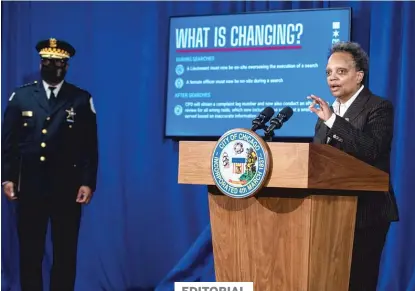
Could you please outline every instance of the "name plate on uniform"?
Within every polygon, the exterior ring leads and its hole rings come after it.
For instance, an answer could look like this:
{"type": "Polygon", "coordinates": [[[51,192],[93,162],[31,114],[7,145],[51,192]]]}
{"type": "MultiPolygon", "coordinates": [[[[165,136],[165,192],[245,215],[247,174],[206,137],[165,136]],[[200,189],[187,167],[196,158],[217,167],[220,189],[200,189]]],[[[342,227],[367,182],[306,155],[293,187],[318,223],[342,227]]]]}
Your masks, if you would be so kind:
{"type": "Polygon", "coordinates": [[[22,111],[22,116],[28,117],[32,117],[33,116],[33,112],[31,111],[22,111]]]}

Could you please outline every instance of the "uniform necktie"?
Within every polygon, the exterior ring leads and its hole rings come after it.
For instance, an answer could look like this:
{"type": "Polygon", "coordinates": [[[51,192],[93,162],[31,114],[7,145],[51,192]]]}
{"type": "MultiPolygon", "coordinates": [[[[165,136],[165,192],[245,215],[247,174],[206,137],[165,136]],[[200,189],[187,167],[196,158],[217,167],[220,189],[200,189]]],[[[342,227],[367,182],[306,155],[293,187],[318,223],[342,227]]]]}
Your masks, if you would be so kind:
{"type": "Polygon", "coordinates": [[[54,93],[54,89],[55,91],[56,87],[49,87],[50,91],[51,91],[49,99],[49,104],[50,108],[54,108],[54,106],[56,103],[56,97],[54,93]]]}

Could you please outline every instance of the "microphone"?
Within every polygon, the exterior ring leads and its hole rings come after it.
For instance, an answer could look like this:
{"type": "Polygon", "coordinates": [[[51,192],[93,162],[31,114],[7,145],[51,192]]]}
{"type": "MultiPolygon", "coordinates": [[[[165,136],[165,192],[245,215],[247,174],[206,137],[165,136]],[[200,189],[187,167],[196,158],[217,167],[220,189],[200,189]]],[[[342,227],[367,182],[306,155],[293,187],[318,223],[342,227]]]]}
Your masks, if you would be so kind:
{"type": "Polygon", "coordinates": [[[270,125],[267,129],[266,132],[269,133],[273,131],[275,129],[280,129],[283,125],[283,123],[289,120],[293,114],[293,111],[291,107],[284,107],[278,114],[278,115],[270,120],[270,125]]]}
{"type": "Polygon", "coordinates": [[[251,130],[255,132],[258,128],[259,129],[265,128],[265,123],[267,123],[271,118],[274,114],[274,109],[270,107],[266,107],[252,122],[252,126],[251,130]]]}

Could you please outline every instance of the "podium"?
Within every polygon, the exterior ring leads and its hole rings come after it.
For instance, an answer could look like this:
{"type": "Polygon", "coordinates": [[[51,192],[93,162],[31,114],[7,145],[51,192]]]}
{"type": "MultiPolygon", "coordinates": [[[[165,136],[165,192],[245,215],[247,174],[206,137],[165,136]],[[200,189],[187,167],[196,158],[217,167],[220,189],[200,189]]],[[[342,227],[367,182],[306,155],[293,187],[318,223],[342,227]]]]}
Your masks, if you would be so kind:
{"type": "Polygon", "coordinates": [[[217,142],[193,141],[179,141],[179,162],[178,183],[207,185],[209,194],[209,207],[216,279],[222,282],[254,282],[254,291],[348,291],[357,203],[357,194],[364,195],[366,191],[389,191],[389,178],[387,174],[331,146],[305,143],[266,143],[269,149],[271,165],[268,178],[261,190],[254,196],[247,198],[232,198],[222,194],[215,185],[211,172],[211,156],[217,142]]]}

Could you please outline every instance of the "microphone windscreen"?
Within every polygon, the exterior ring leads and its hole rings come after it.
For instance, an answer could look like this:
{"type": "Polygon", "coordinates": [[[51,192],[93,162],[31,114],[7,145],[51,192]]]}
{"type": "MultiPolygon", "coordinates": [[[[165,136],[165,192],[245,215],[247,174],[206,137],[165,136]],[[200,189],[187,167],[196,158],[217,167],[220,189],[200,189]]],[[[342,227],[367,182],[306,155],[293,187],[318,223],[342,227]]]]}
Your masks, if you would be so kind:
{"type": "Polygon", "coordinates": [[[291,107],[288,106],[284,108],[280,111],[279,115],[280,114],[284,115],[284,122],[291,118],[292,114],[293,116],[293,111],[291,107]]]}
{"type": "Polygon", "coordinates": [[[266,107],[261,113],[263,115],[269,120],[274,114],[275,113],[274,109],[270,107],[266,107]]]}

